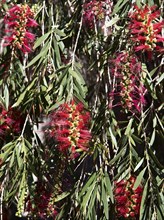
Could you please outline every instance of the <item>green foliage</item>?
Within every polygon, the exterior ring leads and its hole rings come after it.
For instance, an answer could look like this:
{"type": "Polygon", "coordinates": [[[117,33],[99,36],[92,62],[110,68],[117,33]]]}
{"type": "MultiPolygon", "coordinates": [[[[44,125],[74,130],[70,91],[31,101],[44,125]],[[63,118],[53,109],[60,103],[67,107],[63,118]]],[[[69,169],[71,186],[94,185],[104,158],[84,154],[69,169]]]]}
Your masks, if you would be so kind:
{"type": "MultiPolygon", "coordinates": [[[[143,189],[139,216],[134,219],[143,220],[164,220],[164,213],[163,178],[164,174],[163,143],[164,136],[163,115],[164,90],[163,83],[164,76],[163,71],[163,58],[160,52],[153,51],[151,60],[145,51],[135,51],[129,28],[129,12],[133,10],[134,1],[140,9],[146,4],[150,6],[156,5],[161,12],[161,21],[163,4],[161,0],[142,1],[120,0],[112,2],[107,15],[100,16],[100,20],[94,18],[93,27],[83,22],[85,15],[84,7],[85,1],[64,0],[58,1],[30,1],[25,2],[34,10],[35,18],[39,25],[33,31],[36,37],[31,53],[26,54],[9,46],[2,47],[3,43],[3,38],[6,34],[3,19],[7,11],[11,6],[24,1],[0,1],[0,116],[0,169],[1,201],[0,208],[16,203],[17,209],[17,216],[22,216],[28,206],[27,201],[34,188],[35,182],[45,182],[47,188],[51,193],[51,201],[49,201],[57,212],[57,220],[66,219],[89,220],[128,219],[117,217],[116,200],[114,192],[116,181],[126,180],[133,176],[135,177],[134,190],[142,185],[143,189]],[[69,158],[59,151],[57,140],[53,137],[48,137],[50,115],[63,103],[68,103],[72,100],[82,102],[84,106],[91,114],[91,120],[89,124],[92,137],[87,151],[82,153],[76,158],[69,158]],[[122,51],[132,53],[137,57],[138,63],[142,63],[142,70],[139,77],[145,88],[144,96],[146,100],[139,112],[130,110],[121,105],[120,97],[111,102],[111,94],[123,79],[117,80],[113,70],[117,56],[122,51]],[[6,111],[11,108],[17,111],[21,112],[22,122],[20,131],[11,132],[9,127],[7,135],[1,126],[4,122],[1,108],[6,111]]],[[[37,220],[37,216],[29,212],[29,217],[37,220]]]]}

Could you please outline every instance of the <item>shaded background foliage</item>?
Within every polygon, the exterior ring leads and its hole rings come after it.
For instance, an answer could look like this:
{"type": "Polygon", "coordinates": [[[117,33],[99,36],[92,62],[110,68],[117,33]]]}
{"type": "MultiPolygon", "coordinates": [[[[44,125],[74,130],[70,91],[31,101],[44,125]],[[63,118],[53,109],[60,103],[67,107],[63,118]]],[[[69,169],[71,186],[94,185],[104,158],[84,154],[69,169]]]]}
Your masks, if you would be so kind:
{"type": "MultiPolygon", "coordinates": [[[[0,59],[0,100],[1,106],[0,125],[3,125],[2,116],[2,109],[6,111],[8,133],[3,134],[1,127],[0,134],[1,152],[0,156],[1,206],[1,213],[4,205],[7,211],[15,203],[18,216],[28,215],[30,219],[84,219],[89,220],[100,219],[163,219],[164,208],[163,187],[163,170],[164,166],[163,151],[163,100],[163,51],[152,50],[152,58],[148,52],[143,50],[135,51],[131,33],[129,29],[130,18],[129,13],[134,13],[133,3],[136,3],[139,8],[155,5],[161,12],[160,17],[156,18],[156,22],[162,21],[163,11],[163,1],[139,1],[123,0],[115,1],[95,1],[77,1],[73,0],[61,1],[56,0],[36,1],[26,1],[29,7],[33,9],[38,26],[29,30],[37,36],[31,53],[24,53],[20,50],[14,49],[10,46],[3,47],[3,38],[6,34],[3,19],[7,10],[15,4],[25,3],[25,1],[4,1],[0,0],[0,6],[0,38],[1,42],[0,59]],[[69,103],[73,98],[76,103],[82,102],[86,110],[91,113],[90,129],[92,136],[87,152],[82,152],[78,158],[71,159],[58,150],[58,142],[49,135],[50,115],[64,103],[69,103]],[[121,97],[111,100],[110,94],[120,83],[120,78],[113,73],[121,60],[116,63],[116,59],[120,53],[130,53],[137,58],[142,67],[139,80],[143,83],[146,90],[144,95],[145,104],[141,103],[141,111],[134,111],[120,104],[121,97]],[[118,216],[118,204],[116,192],[117,187],[116,182],[128,181],[131,177],[135,178],[134,188],[143,187],[140,212],[133,216],[118,216]],[[87,10],[93,7],[94,2],[98,2],[96,11],[93,17],[87,18],[87,10]],[[20,119],[8,113],[11,107],[13,114],[18,115],[20,119]],[[14,130],[13,125],[17,122],[20,129],[14,130]],[[113,106],[119,102],[119,106],[113,106]]],[[[162,48],[162,41],[157,44],[162,48]]],[[[129,210],[124,212],[130,214],[129,210]]]]}

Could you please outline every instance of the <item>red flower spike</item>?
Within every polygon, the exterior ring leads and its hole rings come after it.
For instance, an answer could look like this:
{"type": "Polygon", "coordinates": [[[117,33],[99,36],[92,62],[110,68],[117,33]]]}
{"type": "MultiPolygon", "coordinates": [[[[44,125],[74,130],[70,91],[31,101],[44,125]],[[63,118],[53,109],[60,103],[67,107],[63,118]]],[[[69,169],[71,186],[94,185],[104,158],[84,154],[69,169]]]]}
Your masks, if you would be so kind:
{"type": "Polygon", "coordinates": [[[88,112],[84,111],[84,107],[83,107],[82,103],[80,103],[76,105],[74,101],[73,100],[69,103],[71,104],[66,103],[62,104],[59,108],[58,110],[51,114],[51,119],[50,128],[51,138],[53,134],[55,138],[58,142],[59,150],[65,153],[68,152],[70,153],[70,158],[74,158],[78,156],[80,151],[87,151],[88,149],[88,144],[91,138],[91,134],[87,126],[90,119],[90,116],[88,112]]]}
{"type": "Polygon", "coordinates": [[[115,190],[115,195],[124,194],[125,190],[123,187],[117,187],[115,190]]]}
{"type": "Polygon", "coordinates": [[[119,99],[119,103],[115,105],[120,105],[125,109],[132,112],[136,113],[141,111],[141,106],[145,104],[145,99],[144,97],[146,90],[143,85],[141,81],[142,66],[140,62],[138,61],[137,57],[125,51],[123,51],[112,61],[113,69],[112,68],[113,77],[115,77],[116,82],[116,86],[115,86],[113,91],[110,92],[109,96],[111,101],[110,106],[111,107],[113,106],[112,102],[119,99]]]}
{"type": "Polygon", "coordinates": [[[131,176],[128,180],[124,180],[115,183],[115,188],[114,193],[115,197],[116,209],[116,214],[118,218],[121,217],[130,219],[129,218],[129,217],[136,218],[139,214],[141,199],[143,188],[144,187],[140,186],[136,189],[138,189],[139,187],[140,191],[136,192],[136,190],[133,190],[132,186],[133,186],[136,179],[134,176],[131,176]]]}
{"type": "Polygon", "coordinates": [[[16,133],[16,134],[20,133],[23,122],[23,118],[19,112],[14,109],[10,107],[8,110],[8,112],[4,107],[0,106],[0,137],[3,138],[4,138],[4,136],[10,135],[12,133],[16,133]]]}
{"type": "Polygon", "coordinates": [[[135,188],[134,192],[137,194],[142,192],[142,187],[140,186],[138,186],[136,190],[135,188]]]}
{"type": "Polygon", "coordinates": [[[119,205],[123,205],[123,204],[127,203],[127,196],[125,195],[120,196],[122,195],[114,197],[116,198],[117,202],[119,205]]]}
{"type": "Polygon", "coordinates": [[[121,180],[121,181],[114,183],[118,186],[125,186],[126,185],[126,181],[125,180],[121,180]]]}
{"type": "Polygon", "coordinates": [[[52,195],[49,190],[45,187],[45,182],[43,186],[43,183],[41,183],[37,182],[33,194],[27,197],[26,202],[26,211],[30,213],[30,215],[34,216],[40,219],[47,219],[47,217],[52,217],[55,219],[58,213],[52,201],[52,195]]]}
{"type": "Polygon", "coordinates": [[[164,37],[161,36],[161,32],[163,27],[164,27],[164,21],[157,21],[157,20],[160,16],[160,11],[156,10],[156,6],[152,6],[150,7],[146,5],[142,8],[137,7],[135,4],[134,8],[134,12],[129,13],[129,16],[131,20],[129,27],[129,29],[132,35],[132,40],[135,44],[135,48],[134,46],[135,51],[155,51],[153,50],[159,51],[163,51],[162,43],[164,42],[164,37]],[[157,44],[160,43],[159,45],[157,44]]]}
{"type": "Polygon", "coordinates": [[[105,16],[111,13],[112,3],[112,1],[108,0],[91,0],[93,1],[86,2],[84,3],[83,8],[84,8],[83,21],[84,25],[91,29],[92,30],[94,29],[95,21],[98,27],[100,25],[103,29],[103,25],[105,16]]]}
{"type": "Polygon", "coordinates": [[[16,5],[9,9],[5,17],[4,16],[4,21],[6,28],[5,32],[8,34],[4,37],[5,44],[4,42],[4,46],[6,46],[11,45],[13,48],[21,50],[24,53],[28,53],[32,51],[32,47],[35,37],[35,35],[30,32],[28,28],[35,27],[38,25],[36,21],[33,18],[34,15],[30,8],[27,4],[24,5],[16,5]]]}

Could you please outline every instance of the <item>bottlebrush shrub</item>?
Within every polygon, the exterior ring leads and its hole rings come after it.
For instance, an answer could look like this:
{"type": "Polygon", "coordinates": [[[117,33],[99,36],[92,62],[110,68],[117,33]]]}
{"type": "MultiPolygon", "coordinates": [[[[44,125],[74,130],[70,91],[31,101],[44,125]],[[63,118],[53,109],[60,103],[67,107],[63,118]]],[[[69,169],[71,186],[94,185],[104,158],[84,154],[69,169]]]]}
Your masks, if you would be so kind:
{"type": "Polygon", "coordinates": [[[7,46],[9,45],[16,49],[18,49],[22,51],[24,53],[28,53],[32,51],[32,47],[35,37],[35,35],[29,31],[31,27],[35,27],[38,25],[36,21],[33,19],[34,15],[33,11],[30,8],[27,4],[23,4],[25,5],[16,5],[9,9],[7,13],[4,18],[5,28],[6,36],[4,37],[5,43],[4,45],[7,46]]]}
{"type": "Polygon", "coordinates": [[[51,112],[50,119],[51,120],[50,127],[50,136],[56,139],[58,143],[59,149],[62,152],[66,153],[68,152],[70,156],[74,158],[74,157],[78,156],[78,153],[82,151],[87,151],[88,149],[88,145],[91,138],[91,134],[88,128],[88,124],[90,120],[90,116],[89,112],[85,111],[82,103],[75,104],[75,103],[76,102],[72,101],[69,103],[65,103],[60,106],[59,109],[52,113],[51,112]]]}
{"type": "Polygon", "coordinates": [[[135,5],[134,8],[135,11],[129,13],[129,18],[131,19],[129,27],[130,31],[132,35],[132,39],[136,46],[135,47],[135,51],[140,51],[138,50],[147,51],[151,51],[155,50],[164,51],[162,48],[162,44],[158,44],[164,42],[164,37],[161,36],[161,32],[163,27],[164,27],[164,21],[159,21],[160,14],[160,10],[156,10],[156,6],[149,6],[145,5],[145,7],[139,8],[139,7],[135,5]]]}
{"type": "Polygon", "coordinates": [[[145,99],[144,97],[146,90],[142,82],[142,67],[136,56],[129,53],[129,52],[124,51],[120,53],[119,53],[116,58],[112,62],[112,66],[113,64],[112,70],[113,78],[115,82],[113,90],[109,94],[111,102],[110,107],[121,106],[125,109],[132,112],[140,112],[141,110],[141,105],[145,105],[145,99]],[[114,104],[112,103],[117,102],[114,104]]]}
{"type": "Polygon", "coordinates": [[[29,216],[32,216],[38,219],[38,218],[44,220],[42,219],[46,219],[49,217],[53,217],[54,220],[55,218],[58,213],[53,203],[52,198],[53,197],[51,192],[47,189],[45,184],[37,182],[35,186],[34,192],[29,195],[26,200],[26,212],[28,212],[29,216]]]}
{"type": "Polygon", "coordinates": [[[132,219],[136,220],[139,214],[141,201],[142,197],[143,188],[141,185],[139,186],[134,190],[134,185],[136,178],[133,176],[132,176],[127,180],[122,180],[120,181],[115,183],[115,188],[114,193],[115,197],[115,201],[116,207],[115,205],[116,213],[117,217],[120,218],[132,219]]]}
{"type": "Polygon", "coordinates": [[[20,112],[11,107],[7,110],[2,106],[0,106],[0,138],[2,138],[2,139],[8,135],[14,134],[18,134],[21,130],[23,123],[23,117],[20,112]]]}
{"type": "Polygon", "coordinates": [[[95,23],[97,24],[102,22],[102,25],[100,26],[103,26],[105,17],[106,16],[111,13],[112,3],[110,0],[100,0],[102,1],[96,0],[92,0],[94,1],[91,1],[84,3],[83,8],[84,8],[83,21],[84,25],[92,29],[94,29],[95,23]]]}

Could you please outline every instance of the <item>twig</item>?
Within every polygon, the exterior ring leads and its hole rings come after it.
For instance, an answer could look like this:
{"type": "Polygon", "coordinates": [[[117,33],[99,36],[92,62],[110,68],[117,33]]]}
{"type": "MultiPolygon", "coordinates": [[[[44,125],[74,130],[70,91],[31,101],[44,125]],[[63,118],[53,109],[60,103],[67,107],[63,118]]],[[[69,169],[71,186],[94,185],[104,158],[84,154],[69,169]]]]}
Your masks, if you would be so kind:
{"type": "Polygon", "coordinates": [[[75,57],[75,53],[77,48],[78,42],[80,35],[80,33],[82,28],[83,16],[83,12],[82,14],[80,24],[76,39],[73,52],[72,57],[72,71],[74,69],[75,57]]]}

